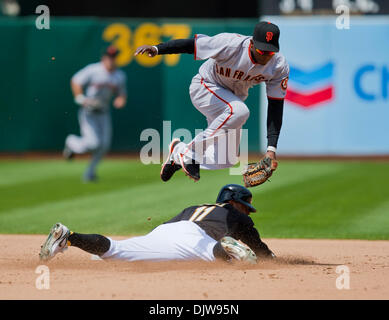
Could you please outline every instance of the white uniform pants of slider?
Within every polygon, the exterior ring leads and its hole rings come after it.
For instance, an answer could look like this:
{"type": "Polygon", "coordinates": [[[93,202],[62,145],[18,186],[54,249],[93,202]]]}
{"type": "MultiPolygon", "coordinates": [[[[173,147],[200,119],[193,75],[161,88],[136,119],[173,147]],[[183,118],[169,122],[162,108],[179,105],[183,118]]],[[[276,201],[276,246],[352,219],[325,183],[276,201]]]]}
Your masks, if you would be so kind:
{"type": "Polygon", "coordinates": [[[206,234],[206,232],[193,222],[189,221],[181,221],[173,223],[163,224],[157,227],[148,234],[144,236],[136,237],[124,240],[118,241],[110,239],[111,243],[110,249],[100,258],[105,259],[111,259],[129,261],[156,261],[183,260],[197,260],[214,261],[215,257],[213,253],[213,249],[217,241],[206,234]]]}
{"type": "Polygon", "coordinates": [[[77,136],[72,134],[67,137],[65,143],[70,150],[77,154],[81,154],[89,152],[92,152],[92,159],[84,175],[84,179],[93,178],[96,174],[96,168],[98,164],[110,147],[112,135],[111,115],[108,111],[102,112],[91,112],[81,108],[79,111],[78,117],[79,121],[81,136],[77,136]]]}
{"type": "Polygon", "coordinates": [[[249,117],[250,111],[244,102],[230,91],[216,84],[208,83],[201,79],[201,75],[196,75],[193,79],[189,89],[192,102],[196,109],[202,113],[207,119],[208,126],[203,132],[199,134],[188,144],[181,142],[175,148],[173,154],[173,158],[176,163],[180,163],[180,158],[183,154],[183,162],[189,163],[193,160],[200,164],[200,168],[210,170],[228,168],[234,165],[238,162],[239,149],[241,134],[241,129],[249,117]]]}

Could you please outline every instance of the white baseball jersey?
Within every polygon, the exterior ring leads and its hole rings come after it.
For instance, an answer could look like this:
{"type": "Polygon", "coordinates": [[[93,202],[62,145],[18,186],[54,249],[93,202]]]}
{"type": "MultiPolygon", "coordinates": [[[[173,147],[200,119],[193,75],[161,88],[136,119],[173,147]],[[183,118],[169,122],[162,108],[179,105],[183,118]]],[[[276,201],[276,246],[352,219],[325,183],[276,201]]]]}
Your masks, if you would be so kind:
{"type": "Polygon", "coordinates": [[[109,72],[101,62],[88,65],[79,71],[72,77],[72,81],[84,87],[85,91],[85,96],[96,99],[101,102],[102,109],[109,109],[110,102],[113,95],[126,95],[126,76],[124,72],[118,69],[114,70],[113,72],[109,72]]]}
{"type": "Polygon", "coordinates": [[[251,36],[245,36],[233,33],[221,33],[212,37],[201,34],[195,35],[195,50],[194,54],[195,60],[202,60],[209,59],[199,68],[199,73],[205,81],[217,84],[225,88],[230,90],[237,96],[244,101],[248,95],[248,91],[251,87],[265,81],[268,97],[280,99],[284,98],[286,94],[287,84],[289,73],[289,66],[284,56],[279,52],[274,55],[266,65],[256,64],[251,56],[250,45],[251,36]]]}

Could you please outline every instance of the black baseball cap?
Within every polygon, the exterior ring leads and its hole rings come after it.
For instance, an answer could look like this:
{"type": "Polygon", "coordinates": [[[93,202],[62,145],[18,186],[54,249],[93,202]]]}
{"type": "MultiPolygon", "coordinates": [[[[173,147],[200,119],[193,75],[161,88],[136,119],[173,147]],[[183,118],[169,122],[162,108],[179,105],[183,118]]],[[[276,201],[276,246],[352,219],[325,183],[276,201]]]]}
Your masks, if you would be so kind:
{"type": "Polygon", "coordinates": [[[119,51],[118,50],[115,46],[111,45],[109,46],[103,50],[103,51],[102,55],[104,56],[108,56],[114,58],[118,55],[119,51]]]}
{"type": "Polygon", "coordinates": [[[266,21],[261,22],[257,23],[254,29],[253,36],[253,40],[255,48],[264,51],[270,51],[279,52],[279,42],[280,30],[276,25],[266,21]]]}

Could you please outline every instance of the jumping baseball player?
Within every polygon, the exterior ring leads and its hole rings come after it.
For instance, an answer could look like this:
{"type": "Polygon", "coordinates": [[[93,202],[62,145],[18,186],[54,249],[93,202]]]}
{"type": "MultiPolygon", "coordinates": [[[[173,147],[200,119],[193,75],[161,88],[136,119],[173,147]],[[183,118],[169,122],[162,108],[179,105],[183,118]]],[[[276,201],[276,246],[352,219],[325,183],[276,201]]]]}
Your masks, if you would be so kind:
{"type": "Polygon", "coordinates": [[[146,235],[118,241],[96,234],[83,234],[72,232],[65,226],[59,223],[53,226],[47,239],[41,248],[40,256],[41,260],[48,260],[54,257],[57,253],[62,252],[69,246],[74,246],[92,254],[98,255],[103,259],[112,259],[130,261],[140,261],[195,260],[215,261],[218,257],[228,261],[231,257],[241,261],[247,261],[253,263],[257,262],[257,256],[272,258],[276,256],[261,239],[249,214],[257,211],[251,204],[252,196],[251,192],[243,186],[231,184],[223,187],[220,191],[215,204],[207,204],[186,208],[178,215],[167,222],[159,226],[146,235]],[[241,240],[244,244],[237,241],[241,240]]]}
{"type": "Polygon", "coordinates": [[[91,64],[80,70],[72,78],[71,83],[71,87],[74,97],[74,102],[80,106],[78,115],[81,137],[72,134],[67,137],[63,154],[66,159],[71,159],[76,154],[92,153],[92,159],[83,177],[85,182],[96,181],[96,167],[104,155],[109,149],[111,142],[112,131],[110,110],[109,109],[112,96],[117,96],[113,101],[113,106],[118,109],[125,107],[127,98],[126,87],[126,76],[124,72],[117,69],[115,62],[115,58],[119,51],[115,47],[111,46],[104,51],[100,62],[91,64]]]}
{"type": "MultiPolygon", "coordinates": [[[[177,170],[182,169],[188,176],[196,181],[200,179],[200,168],[207,169],[218,169],[230,167],[236,163],[239,150],[240,138],[240,130],[245,123],[249,116],[249,110],[244,102],[248,95],[248,89],[264,81],[266,85],[268,100],[267,134],[268,144],[265,159],[275,160],[277,143],[282,123],[283,107],[283,102],[286,92],[289,73],[289,67],[285,58],[279,51],[279,41],[280,31],[277,26],[269,22],[260,22],[255,27],[253,36],[245,36],[233,33],[222,33],[211,37],[203,34],[197,34],[194,38],[173,40],[153,46],[144,45],[136,49],[135,55],[147,53],[150,57],[163,54],[171,54],[186,53],[193,54],[195,60],[208,60],[200,66],[199,72],[192,80],[189,91],[193,105],[206,117],[208,124],[207,130],[196,136],[188,145],[175,138],[169,146],[169,156],[163,165],[160,176],[163,181],[168,181],[177,170]],[[233,142],[229,141],[230,137],[234,137],[233,142]]],[[[271,172],[277,167],[271,161],[264,161],[260,166],[266,166],[270,163],[271,172]]]]}

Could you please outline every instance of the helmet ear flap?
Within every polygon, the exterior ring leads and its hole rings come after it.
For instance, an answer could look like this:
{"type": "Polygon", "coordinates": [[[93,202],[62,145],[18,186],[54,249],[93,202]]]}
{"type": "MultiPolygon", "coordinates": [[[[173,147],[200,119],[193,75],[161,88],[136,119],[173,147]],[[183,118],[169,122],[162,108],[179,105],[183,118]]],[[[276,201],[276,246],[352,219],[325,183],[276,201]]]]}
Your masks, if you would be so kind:
{"type": "Polygon", "coordinates": [[[224,189],[222,189],[217,198],[217,201],[223,203],[228,203],[228,201],[233,199],[234,192],[233,191],[226,188],[224,189]]]}

